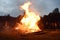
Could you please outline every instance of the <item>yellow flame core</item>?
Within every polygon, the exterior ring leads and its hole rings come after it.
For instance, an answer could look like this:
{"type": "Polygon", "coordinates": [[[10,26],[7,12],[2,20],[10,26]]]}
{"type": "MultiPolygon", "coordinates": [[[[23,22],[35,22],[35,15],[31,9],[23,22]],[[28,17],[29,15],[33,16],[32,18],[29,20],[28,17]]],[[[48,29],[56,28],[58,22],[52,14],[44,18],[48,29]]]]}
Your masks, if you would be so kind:
{"type": "Polygon", "coordinates": [[[24,10],[25,10],[25,14],[21,21],[22,25],[21,23],[22,26],[19,28],[24,31],[22,32],[29,33],[34,32],[41,31],[41,28],[40,30],[37,24],[37,23],[40,19],[39,15],[37,15],[33,12],[29,10],[29,6],[32,4],[29,2],[26,3],[20,7],[24,10]]]}

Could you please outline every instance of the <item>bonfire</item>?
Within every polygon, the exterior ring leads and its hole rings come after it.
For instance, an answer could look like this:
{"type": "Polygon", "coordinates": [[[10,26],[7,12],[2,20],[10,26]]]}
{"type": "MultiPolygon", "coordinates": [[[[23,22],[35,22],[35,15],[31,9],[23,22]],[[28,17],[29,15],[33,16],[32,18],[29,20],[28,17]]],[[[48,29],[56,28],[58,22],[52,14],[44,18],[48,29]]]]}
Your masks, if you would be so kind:
{"type": "Polygon", "coordinates": [[[24,5],[20,6],[21,9],[25,11],[25,13],[23,17],[20,22],[22,23],[18,23],[18,26],[14,29],[19,30],[23,33],[29,33],[41,31],[41,29],[37,26],[39,25],[37,25],[39,20],[40,20],[39,14],[36,13],[30,10],[29,7],[32,3],[30,2],[25,3],[24,5]]]}

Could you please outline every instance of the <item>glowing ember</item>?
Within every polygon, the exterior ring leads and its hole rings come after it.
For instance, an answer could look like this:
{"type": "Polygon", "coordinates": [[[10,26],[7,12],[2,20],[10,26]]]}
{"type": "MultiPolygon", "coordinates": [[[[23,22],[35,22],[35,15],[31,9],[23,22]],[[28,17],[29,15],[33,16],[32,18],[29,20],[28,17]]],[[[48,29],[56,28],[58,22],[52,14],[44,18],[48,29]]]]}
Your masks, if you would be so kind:
{"type": "Polygon", "coordinates": [[[36,14],[30,10],[29,11],[29,7],[31,4],[32,3],[28,2],[21,6],[21,7],[25,12],[25,14],[21,21],[22,24],[19,24],[20,27],[19,27],[15,29],[20,29],[21,31],[25,33],[29,33],[34,32],[41,31],[41,28],[40,30],[37,24],[37,23],[40,19],[39,15],[37,14],[36,14]]]}

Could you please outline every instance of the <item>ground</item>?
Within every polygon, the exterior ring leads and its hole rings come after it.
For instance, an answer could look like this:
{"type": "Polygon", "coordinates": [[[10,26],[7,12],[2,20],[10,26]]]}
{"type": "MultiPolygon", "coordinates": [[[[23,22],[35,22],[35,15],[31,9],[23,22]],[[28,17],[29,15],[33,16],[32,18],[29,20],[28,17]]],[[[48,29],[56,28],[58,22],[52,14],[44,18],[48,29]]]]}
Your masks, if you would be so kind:
{"type": "Polygon", "coordinates": [[[13,32],[12,30],[12,33],[7,32],[7,33],[2,32],[4,33],[0,33],[0,40],[60,40],[60,30],[43,30],[45,31],[33,33],[25,35],[22,35],[17,32],[13,32]],[[9,33],[9,34],[8,35],[8,33],[9,33]]]}

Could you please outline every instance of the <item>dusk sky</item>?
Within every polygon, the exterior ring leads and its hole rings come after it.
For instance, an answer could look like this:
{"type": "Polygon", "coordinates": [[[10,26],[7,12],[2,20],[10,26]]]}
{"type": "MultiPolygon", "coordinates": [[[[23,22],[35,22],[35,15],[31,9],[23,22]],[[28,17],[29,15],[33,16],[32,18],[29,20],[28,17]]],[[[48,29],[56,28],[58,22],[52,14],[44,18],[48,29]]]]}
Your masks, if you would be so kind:
{"type": "Polygon", "coordinates": [[[32,4],[31,6],[35,8],[34,9],[41,15],[39,16],[47,15],[50,11],[51,13],[53,9],[58,8],[60,9],[60,0],[0,0],[0,15],[5,15],[10,14],[10,15],[15,17],[16,16],[21,15],[19,14],[23,14],[23,12],[24,11],[20,10],[20,6],[26,2],[30,1],[32,4]]]}

